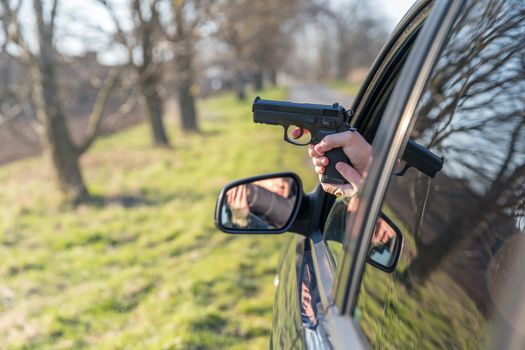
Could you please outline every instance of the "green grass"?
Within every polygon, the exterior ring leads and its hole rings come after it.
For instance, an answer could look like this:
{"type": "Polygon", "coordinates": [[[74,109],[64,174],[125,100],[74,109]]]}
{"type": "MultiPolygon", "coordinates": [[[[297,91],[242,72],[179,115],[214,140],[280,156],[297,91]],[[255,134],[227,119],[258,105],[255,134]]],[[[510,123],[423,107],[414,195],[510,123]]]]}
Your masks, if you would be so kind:
{"type": "Polygon", "coordinates": [[[325,81],[325,85],[330,88],[348,96],[353,97],[357,96],[357,94],[361,85],[362,84],[354,82],[346,81],[335,80],[325,81]]]}
{"type": "MultiPolygon", "coordinates": [[[[61,205],[47,161],[41,158],[26,160],[0,168],[0,306],[0,348],[193,349],[255,349],[268,347],[274,291],[273,280],[279,255],[288,236],[231,236],[217,231],[213,225],[213,211],[216,197],[221,187],[231,180],[266,172],[289,170],[299,172],[308,191],[317,183],[304,149],[286,144],[282,141],[282,130],[276,127],[256,125],[251,121],[250,100],[240,103],[228,94],[204,101],[199,106],[202,134],[183,135],[175,131],[177,125],[169,125],[174,149],[158,149],[150,146],[148,126],[142,125],[100,140],[82,160],[86,182],[98,201],[73,209],[61,205]]],[[[285,99],[285,89],[274,89],[263,93],[268,98],[285,99]]]]}

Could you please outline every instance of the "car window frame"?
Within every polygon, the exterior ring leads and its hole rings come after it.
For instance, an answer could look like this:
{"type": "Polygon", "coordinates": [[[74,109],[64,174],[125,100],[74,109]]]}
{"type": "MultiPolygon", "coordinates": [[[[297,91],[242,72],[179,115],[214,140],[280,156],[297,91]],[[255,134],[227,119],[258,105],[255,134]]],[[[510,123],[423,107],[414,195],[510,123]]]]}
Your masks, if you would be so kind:
{"type": "MultiPolygon", "coordinates": [[[[494,300],[489,301],[480,301],[480,304],[484,305],[489,304],[488,310],[490,310],[485,313],[480,311],[480,314],[482,314],[487,318],[480,324],[484,324],[485,329],[488,336],[489,341],[485,343],[485,345],[489,344],[489,348],[493,348],[497,349],[502,348],[509,348],[509,344],[513,344],[517,348],[524,348],[525,344],[525,338],[523,332],[520,333],[516,325],[520,324],[519,321],[512,323],[508,323],[507,318],[503,318],[499,314],[498,317],[494,317],[494,310],[490,311],[492,307],[496,309],[500,306],[494,306],[494,300]],[[522,345],[515,345],[520,344],[522,345]]],[[[450,29],[449,32],[446,36],[446,39],[439,50],[438,55],[434,63],[431,68],[431,74],[424,85],[422,92],[422,96],[417,99],[415,104],[415,108],[419,111],[421,110],[421,104],[422,100],[424,101],[428,94],[434,93],[435,94],[440,94],[437,96],[446,96],[442,98],[446,101],[447,96],[446,89],[440,90],[436,89],[432,89],[428,86],[430,85],[428,80],[437,77],[436,68],[440,68],[444,66],[451,67],[447,65],[442,65],[443,61],[450,62],[449,60],[445,60],[441,61],[441,58],[448,57],[443,55],[447,51],[447,47],[454,47],[454,35],[461,31],[464,26],[459,24],[462,23],[461,19],[468,17],[464,15],[466,10],[471,8],[469,7],[475,6],[473,2],[466,5],[467,2],[465,1],[462,7],[464,7],[459,9],[458,14],[462,14],[460,18],[456,17],[453,21],[453,26],[456,28],[453,33],[450,29]],[[454,34],[451,38],[450,34],[454,34]]],[[[369,317],[375,312],[365,312],[364,308],[366,303],[362,299],[359,303],[359,308],[357,311],[355,308],[355,304],[352,312],[355,312],[355,317],[361,319],[362,323],[366,319],[365,323],[372,321],[372,324],[368,323],[366,328],[370,329],[372,334],[378,335],[377,330],[374,330],[374,324],[379,321],[374,317],[369,317]]],[[[382,293],[382,292],[377,295],[374,294],[372,289],[366,287],[360,286],[360,289],[364,289],[364,293],[368,295],[368,297],[373,294],[373,299],[379,299],[383,305],[390,305],[390,297],[393,290],[397,288],[402,294],[405,292],[405,289],[396,285],[395,287],[391,286],[387,288],[388,292],[382,293]]],[[[410,119],[407,119],[408,126],[405,139],[400,150],[402,152],[408,138],[415,140],[419,142],[418,138],[421,137],[422,133],[415,134],[419,136],[414,136],[413,131],[414,124],[417,131],[417,126],[418,118],[424,116],[420,113],[413,113],[410,119]]],[[[521,299],[512,302],[511,306],[507,303],[508,311],[508,315],[514,315],[515,319],[519,319],[517,315],[523,316],[525,314],[523,311],[525,308],[525,301],[521,299]]],[[[509,283],[512,287],[507,287],[506,290],[512,290],[513,294],[514,296],[519,295],[525,295],[525,285],[524,281],[518,279],[519,281],[515,280],[509,283]],[[515,288],[516,292],[512,289],[515,288]]],[[[448,258],[444,258],[444,260],[440,261],[441,271],[446,271],[445,274],[449,273],[448,272],[445,267],[452,269],[450,270],[455,269],[455,265],[460,266],[460,264],[457,260],[453,260],[450,256],[448,258]]],[[[448,187],[452,188],[452,186],[447,186],[446,182],[439,185],[434,185],[431,187],[429,182],[427,191],[430,191],[430,197],[434,198],[433,197],[432,190],[436,188],[441,188],[441,190],[448,187]]],[[[448,145],[455,143],[452,142],[440,149],[436,148],[436,145],[428,146],[431,150],[441,155],[443,155],[445,160],[447,159],[447,155],[443,153],[438,153],[439,152],[447,149],[448,145]]],[[[388,338],[388,334],[384,334],[383,332],[380,332],[381,335],[377,342],[373,346],[382,346],[384,340],[388,338]]],[[[433,304],[433,306],[425,311],[422,309],[418,311],[418,315],[426,313],[433,313],[436,307],[440,306],[439,302],[438,304],[433,304]]],[[[366,273],[372,273],[370,267],[366,266],[363,273],[365,274],[364,280],[370,281],[371,276],[366,273]]],[[[516,254],[523,263],[525,256],[525,245],[522,245],[522,250],[521,248],[520,253],[516,254]]],[[[446,205],[448,206],[442,206],[451,212],[457,213],[461,213],[463,209],[453,209],[456,207],[446,205]]],[[[428,287],[429,283],[425,284],[424,283],[418,284],[416,283],[411,285],[411,288],[419,290],[425,286],[428,287]]],[[[460,112],[462,104],[460,103],[456,110],[450,113],[452,115],[456,115],[461,114],[460,112]]],[[[460,196],[457,192],[451,191],[447,197],[454,197],[454,199],[460,196]]],[[[476,298],[472,297],[470,293],[466,292],[467,298],[473,301],[473,304],[477,304],[476,298]]],[[[482,277],[475,277],[478,281],[484,281],[479,283],[487,283],[486,278],[488,277],[485,275],[482,277]]],[[[474,206],[471,200],[464,200],[465,207],[474,206]]],[[[444,303],[453,300],[457,300],[453,298],[453,293],[449,293],[452,295],[450,297],[443,301],[443,305],[449,305],[444,303]]],[[[506,132],[510,135],[511,131],[516,130],[502,127],[501,130],[506,129],[505,133],[506,132]]],[[[480,23],[485,22],[485,20],[481,20],[478,22],[473,22],[475,26],[479,25],[478,30],[481,25],[480,23]]],[[[384,210],[384,205],[389,201],[383,197],[382,205],[384,210]]],[[[425,336],[424,332],[418,332],[416,336],[425,336]]],[[[432,115],[428,111],[428,109],[424,109],[425,111],[425,115],[432,115]]],[[[478,259],[482,260],[488,261],[489,258],[484,257],[478,259]]],[[[519,271],[513,270],[513,274],[519,274],[519,271]]],[[[481,59],[477,60],[477,57],[472,60],[476,60],[480,62],[484,62],[481,59]]],[[[393,279],[399,282],[398,278],[395,275],[393,279]]],[[[512,84],[517,86],[519,83],[514,81],[512,84]]],[[[388,197],[388,188],[385,192],[387,199],[388,197]]],[[[416,227],[423,224],[420,223],[415,223],[416,227]]],[[[357,296],[359,298],[363,298],[363,295],[359,296],[359,290],[357,296]]],[[[501,141],[502,143],[506,143],[504,137],[501,141]]],[[[431,285],[435,285],[436,281],[433,280],[431,285]]],[[[437,271],[434,271],[435,277],[438,275],[437,271]]],[[[441,101],[437,98],[434,98],[434,101],[441,101]]],[[[424,195],[426,199],[429,195],[428,193],[424,195]]],[[[459,216],[459,221],[463,218],[460,214],[459,216]]],[[[386,314],[388,315],[389,311],[387,306],[386,314]]],[[[402,153],[398,153],[397,157],[400,157],[402,153]]],[[[425,215],[429,215],[427,208],[425,215]]],[[[521,321],[525,321],[525,318],[521,317],[521,321]]],[[[450,338],[446,338],[447,345],[450,338]]],[[[479,30],[476,32],[482,33],[486,33],[479,30]]],[[[420,212],[418,210],[418,221],[419,219],[420,212]]],[[[523,266],[523,264],[515,264],[518,266],[523,266]]],[[[476,333],[472,331],[471,335],[475,335],[476,333]]],[[[493,80],[498,82],[498,77],[493,80]]],[[[394,182],[391,176],[390,182],[394,182]]],[[[419,250],[419,245],[416,244],[417,249],[419,250]]],[[[448,293],[451,289],[449,287],[447,291],[448,293]]],[[[394,310],[398,308],[395,307],[390,310],[394,310]]],[[[510,273],[506,276],[513,276],[510,273]]],[[[510,280],[513,279],[510,277],[506,277],[510,280]]],[[[477,267],[476,263],[471,263],[477,267]]],[[[478,114],[483,114],[482,109],[480,113],[478,114]]],[[[431,330],[427,333],[432,334],[431,330]]],[[[452,160],[449,156],[449,162],[452,160]]],[[[462,155],[459,151],[460,158],[462,155]]],[[[426,246],[427,242],[422,245],[426,246]]],[[[512,90],[511,86],[508,90],[512,90]]],[[[470,147],[471,149],[475,149],[474,147],[470,147]]],[[[464,180],[469,184],[468,180],[464,180]]],[[[461,330],[457,330],[458,334],[461,330]]],[[[436,102],[436,105],[439,105],[438,102],[436,102]]],[[[463,148],[468,149],[468,146],[463,148]]],[[[394,200],[391,205],[394,205],[394,200]]],[[[519,233],[520,228],[517,228],[519,233]]],[[[459,288],[464,289],[464,286],[459,288]]],[[[414,301],[414,298],[409,300],[414,301]]],[[[477,95],[473,94],[473,96],[475,97],[477,95]]],[[[413,251],[411,255],[415,254],[413,251]]],[[[388,327],[385,323],[386,329],[388,327]]],[[[467,338],[466,335],[462,337],[467,338]]],[[[489,254],[495,254],[494,252],[489,254]]],[[[431,305],[430,301],[428,305],[431,305]]],[[[478,305],[478,311],[480,308],[478,305]]],[[[370,311],[373,308],[369,308],[370,311]]],[[[479,321],[475,322],[479,324],[479,321]]],[[[391,185],[390,183],[387,188],[391,185]]],[[[494,298],[493,294],[491,297],[494,298]]],[[[469,283],[470,286],[473,285],[469,283]]],[[[376,304],[374,310],[377,306],[376,304]]],[[[464,42],[467,42],[465,39],[464,42]]],[[[378,306],[381,307],[381,304],[378,306]]],[[[472,42],[471,40],[468,42],[472,42]]],[[[518,97],[514,97],[515,99],[518,97]]],[[[417,231],[418,229],[414,229],[417,231]]],[[[444,307],[442,310],[446,308],[444,307]]]]}
{"type": "MultiPolygon", "coordinates": [[[[361,85],[356,96],[352,102],[351,108],[354,112],[354,117],[351,121],[351,125],[359,129],[366,128],[369,120],[366,110],[363,110],[364,106],[374,105],[376,93],[376,86],[381,84],[387,76],[391,74],[390,67],[392,63],[398,55],[399,46],[403,45],[406,41],[401,39],[409,30],[411,35],[416,29],[414,23],[423,11],[430,7],[434,0],[421,0],[413,5],[397,25],[374,61],[364,81],[361,85]]],[[[335,201],[335,196],[326,196],[323,200],[322,216],[320,222],[322,230],[332,206],[335,201]]]]}
{"type": "MultiPolygon", "coordinates": [[[[353,126],[358,129],[367,141],[371,143],[377,129],[377,125],[380,120],[381,109],[384,110],[399,76],[401,68],[404,65],[416,38],[426,18],[431,7],[432,0],[419,2],[407,15],[400,25],[396,27],[397,32],[393,33],[389,41],[384,47],[390,50],[382,49],[382,55],[385,61],[376,60],[374,64],[377,65],[371,72],[367,80],[372,85],[363,84],[361,88],[361,94],[366,96],[360,98],[362,102],[357,104],[357,111],[353,126]]],[[[341,251],[338,255],[333,253],[333,249],[328,243],[326,226],[329,217],[328,213],[323,220],[323,234],[334,270],[337,269],[338,258],[335,255],[339,256],[343,255],[343,242],[337,242],[341,244],[341,251]]],[[[331,197],[334,199],[330,203],[329,212],[333,209],[336,204],[335,198],[331,197]]]]}
{"type": "Polygon", "coordinates": [[[335,288],[334,305],[343,315],[353,316],[360,285],[370,239],[397,156],[405,145],[413,124],[414,110],[436,59],[455,19],[465,1],[436,0],[431,11],[420,32],[401,72],[378,128],[373,147],[373,155],[374,161],[369,169],[368,178],[359,196],[360,206],[353,216],[347,228],[348,232],[357,232],[357,238],[354,247],[346,245],[343,260],[338,268],[337,283],[335,288]]]}
{"type": "MultiPolygon", "coordinates": [[[[384,166],[393,168],[395,159],[405,139],[407,125],[399,122],[410,117],[410,112],[415,106],[414,100],[421,91],[442,43],[463,1],[457,2],[450,0],[436,0],[415,42],[416,48],[411,51],[400,74],[400,79],[396,84],[391,98],[387,105],[386,111],[390,118],[382,118],[380,126],[383,130],[378,136],[384,138],[381,143],[382,151],[380,155],[383,160],[371,167],[369,177],[375,176],[374,181],[368,181],[360,197],[367,200],[367,205],[360,205],[357,213],[362,220],[353,220],[350,229],[358,229],[358,254],[351,256],[348,251],[348,246],[344,246],[343,259],[336,272],[330,260],[329,253],[320,228],[325,223],[320,217],[316,229],[311,230],[310,243],[314,268],[317,276],[323,320],[334,348],[349,348],[363,349],[368,347],[368,343],[357,322],[352,316],[349,310],[353,310],[362,273],[366,259],[366,254],[373,226],[377,217],[385,188],[385,179],[387,183],[390,176],[381,175],[384,166]],[[382,128],[386,125],[393,128],[382,128]]],[[[370,73],[369,77],[377,73],[381,65],[381,58],[385,58],[392,45],[390,41],[382,51],[370,73]]],[[[353,105],[357,106],[368,86],[362,86],[360,96],[353,105]]],[[[411,10],[407,16],[416,14],[411,10]]],[[[373,78],[367,78],[368,85],[373,78]]],[[[403,20],[405,26],[410,22],[403,20]]],[[[323,207],[324,212],[330,208],[323,207]]],[[[429,4],[430,0],[422,3],[429,4]]],[[[417,3],[414,8],[419,8],[417,3]]]]}

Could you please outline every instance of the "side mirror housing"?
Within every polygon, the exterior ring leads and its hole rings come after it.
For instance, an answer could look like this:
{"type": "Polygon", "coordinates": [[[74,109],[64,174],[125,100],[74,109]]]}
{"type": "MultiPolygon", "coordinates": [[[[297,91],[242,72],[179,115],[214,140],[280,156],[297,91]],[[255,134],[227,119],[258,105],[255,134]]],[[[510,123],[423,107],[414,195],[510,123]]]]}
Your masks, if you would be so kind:
{"type": "Polygon", "coordinates": [[[288,172],[272,173],[238,180],[227,185],[221,190],[217,200],[214,219],[216,227],[223,232],[234,234],[278,234],[288,231],[292,226],[297,216],[303,197],[303,193],[301,179],[294,173],[288,172]]]}

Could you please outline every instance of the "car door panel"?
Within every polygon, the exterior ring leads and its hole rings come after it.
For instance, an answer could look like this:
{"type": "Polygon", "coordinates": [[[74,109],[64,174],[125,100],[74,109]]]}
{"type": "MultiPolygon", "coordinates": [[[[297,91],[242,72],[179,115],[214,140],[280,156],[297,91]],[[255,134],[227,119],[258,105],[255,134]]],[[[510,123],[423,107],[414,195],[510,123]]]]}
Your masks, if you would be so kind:
{"type": "Polygon", "coordinates": [[[402,263],[396,275],[386,276],[367,266],[355,313],[374,348],[483,348],[495,333],[491,329],[494,324],[500,324],[500,333],[518,340],[512,345],[523,344],[524,329],[511,305],[516,304],[516,309],[523,307],[520,283],[525,242],[523,232],[523,212],[525,168],[525,118],[523,114],[525,90],[523,56],[525,49],[523,41],[510,39],[522,37],[525,26],[525,5],[519,1],[468,1],[460,12],[420,97],[415,102],[414,127],[411,136],[445,158],[444,168],[432,182],[414,171],[409,171],[404,177],[392,179],[382,206],[397,214],[397,220],[404,223],[407,241],[402,263]]]}
{"type": "Polygon", "coordinates": [[[304,236],[292,235],[291,236],[283,253],[276,277],[276,287],[272,328],[270,340],[270,348],[275,349],[297,349],[302,348],[302,343],[300,339],[302,332],[302,326],[299,295],[300,285],[300,277],[304,252],[305,240],[304,236]]]}

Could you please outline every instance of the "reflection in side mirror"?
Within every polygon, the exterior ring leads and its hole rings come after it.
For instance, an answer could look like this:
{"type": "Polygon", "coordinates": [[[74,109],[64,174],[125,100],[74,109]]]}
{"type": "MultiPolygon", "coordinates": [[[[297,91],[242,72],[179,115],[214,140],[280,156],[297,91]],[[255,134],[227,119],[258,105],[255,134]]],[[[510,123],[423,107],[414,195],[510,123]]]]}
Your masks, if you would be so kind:
{"type": "Polygon", "coordinates": [[[401,253],[403,245],[403,236],[400,229],[385,214],[381,213],[381,215],[377,221],[375,229],[372,238],[367,260],[370,264],[386,272],[393,272],[395,269],[401,253]]]}
{"type": "Polygon", "coordinates": [[[215,214],[215,222],[217,227],[226,233],[282,233],[289,229],[298,211],[302,196],[302,188],[299,178],[294,173],[279,173],[259,176],[237,181],[224,187],[219,196],[215,214]]]}

